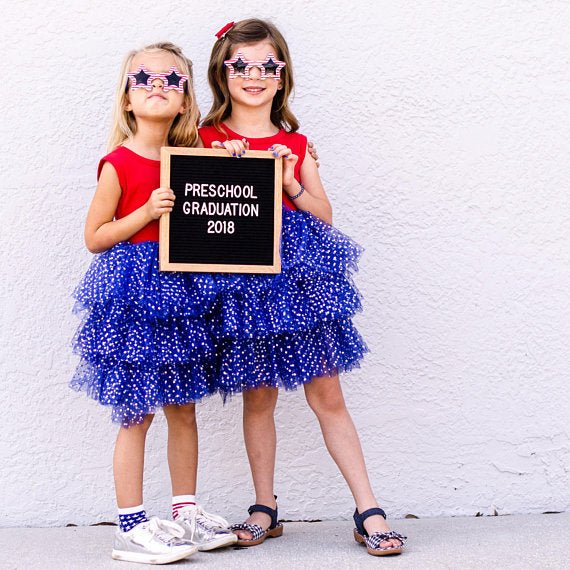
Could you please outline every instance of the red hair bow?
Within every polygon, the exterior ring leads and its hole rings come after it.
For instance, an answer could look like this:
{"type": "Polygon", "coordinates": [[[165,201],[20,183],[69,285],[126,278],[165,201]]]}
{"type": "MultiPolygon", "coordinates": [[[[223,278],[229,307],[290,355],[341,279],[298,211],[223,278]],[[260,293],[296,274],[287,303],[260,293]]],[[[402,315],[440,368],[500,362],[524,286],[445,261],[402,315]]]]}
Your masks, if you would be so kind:
{"type": "Polygon", "coordinates": [[[228,31],[234,26],[235,22],[231,22],[227,24],[220,30],[220,31],[215,34],[218,39],[219,39],[228,31]]]}

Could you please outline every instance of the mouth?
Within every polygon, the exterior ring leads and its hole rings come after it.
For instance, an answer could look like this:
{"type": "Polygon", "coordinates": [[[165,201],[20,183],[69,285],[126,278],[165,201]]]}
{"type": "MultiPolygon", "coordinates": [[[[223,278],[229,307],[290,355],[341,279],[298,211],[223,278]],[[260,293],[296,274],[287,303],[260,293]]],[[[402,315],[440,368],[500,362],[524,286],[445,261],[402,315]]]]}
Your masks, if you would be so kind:
{"type": "Polygon", "coordinates": [[[165,96],[158,93],[156,93],[151,95],[146,99],[149,100],[155,98],[159,98],[164,100],[168,100],[167,99],[165,96]]]}
{"type": "Polygon", "coordinates": [[[264,87],[244,87],[243,90],[247,93],[256,95],[254,94],[257,94],[262,93],[265,89],[264,87]]]}

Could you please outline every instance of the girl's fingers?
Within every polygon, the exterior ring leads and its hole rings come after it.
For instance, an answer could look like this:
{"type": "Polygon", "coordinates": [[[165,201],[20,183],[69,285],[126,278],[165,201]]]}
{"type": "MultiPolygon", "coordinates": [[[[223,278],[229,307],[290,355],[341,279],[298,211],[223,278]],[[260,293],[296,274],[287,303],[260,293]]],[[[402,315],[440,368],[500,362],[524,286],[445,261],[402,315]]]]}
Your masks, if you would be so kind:
{"type": "Polygon", "coordinates": [[[290,148],[284,146],[284,145],[280,145],[283,147],[281,148],[274,149],[273,153],[275,157],[279,158],[280,157],[284,157],[288,158],[292,156],[294,156],[290,148]]]}
{"type": "Polygon", "coordinates": [[[164,195],[156,197],[155,203],[157,204],[168,203],[173,205],[174,203],[175,198],[173,196],[167,195],[164,195]]]}
{"type": "Polygon", "coordinates": [[[233,152],[233,147],[230,142],[231,141],[223,141],[225,142],[221,143],[222,147],[231,155],[233,152]]]}
{"type": "Polygon", "coordinates": [[[234,149],[234,154],[232,155],[238,158],[241,156],[243,150],[243,143],[240,141],[235,140],[233,141],[232,141],[234,149]]]}
{"type": "Polygon", "coordinates": [[[318,154],[315,147],[313,142],[309,142],[308,145],[309,153],[316,162],[318,159],[318,154]]]}
{"type": "Polygon", "coordinates": [[[233,141],[227,141],[223,142],[224,146],[231,156],[237,157],[241,154],[241,150],[237,144],[237,142],[232,140],[233,141]]]}
{"type": "Polygon", "coordinates": [[[267,150],[271,151],[274,156],[277,157],[279,156],[279,152],[282,150],[287,148],[285,145],[281,144],[277,144],[272,146],[267,150]]]}
{"type": "Polygon", "coordinates": [[[272,152],[272,153],[275,157],[275,149],[282,145],[273,145],[268,148],[268,151],[272,152]]]}
{"type": "Polygon", "coordinates": [[[232,156],[239,156],[244,154],[247,148],[249,148],[249,143],[244,139],[240,140],[231,140],[222,142],[218,141],[214,141],[212,144],[212,148],[217,148],[221,149],[225,148],[232,156]]]}
{"type": "Polygon", "coordinates": [[[225,148],[227,152],[231,155],[232,155],[233,151],[233,147],[230,142],[231,141],[224,141],[222,144],[223,148],[225,148]]]}
{"type": "Polygon", "coordinates": [[[246,149],[244,144],[242,140],[236,140],[232,141],[234,144],[238,149],[237,153],[236,153],[238,157],[243,155],[245,153],[246,149]]]}

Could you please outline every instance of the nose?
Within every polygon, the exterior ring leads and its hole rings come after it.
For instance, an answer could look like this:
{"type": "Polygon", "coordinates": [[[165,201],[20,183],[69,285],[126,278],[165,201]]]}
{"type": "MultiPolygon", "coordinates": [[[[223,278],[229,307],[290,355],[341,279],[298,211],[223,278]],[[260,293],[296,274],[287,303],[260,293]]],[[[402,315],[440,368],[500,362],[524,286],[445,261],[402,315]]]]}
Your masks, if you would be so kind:
{"type": "Polygon", "coordinates": [[[258,66],[254,66],[249,69],[249,78],[252,79],[260,79],[261,77],[261,70],[258,66]]]}
{"type": "Polygon", "coordinates": [[[160,89],[164,87],[164,80],[159,77],[155,77],[155,78],[151,80],[151,85],[160,89]]]}

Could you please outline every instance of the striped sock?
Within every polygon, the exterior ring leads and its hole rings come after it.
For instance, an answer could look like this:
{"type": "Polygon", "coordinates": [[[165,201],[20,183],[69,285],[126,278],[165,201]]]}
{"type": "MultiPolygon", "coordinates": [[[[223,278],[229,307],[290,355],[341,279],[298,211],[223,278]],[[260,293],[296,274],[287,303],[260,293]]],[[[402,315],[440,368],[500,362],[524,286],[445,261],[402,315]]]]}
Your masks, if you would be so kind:
{"type": "Polygon", "coordinates": [[[173,496],[172,501],[172,514],[174,521],[178,518],[180,510],[188,506],[192,506],[196,504],[195,495],[179,495],[177,496],[173,496]]]}
{"type": "Polygon", "coordinates": [[[140,523],[148,521],[145,510],[143,505],[140,506],[122,509],[118,509],[119,521],[119,527],[122,532],[127,532],[131,530],[140,523]]]}

